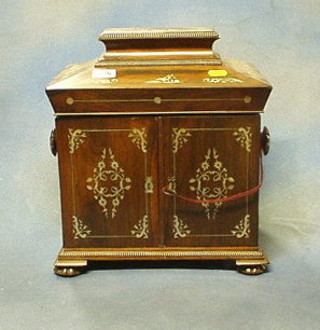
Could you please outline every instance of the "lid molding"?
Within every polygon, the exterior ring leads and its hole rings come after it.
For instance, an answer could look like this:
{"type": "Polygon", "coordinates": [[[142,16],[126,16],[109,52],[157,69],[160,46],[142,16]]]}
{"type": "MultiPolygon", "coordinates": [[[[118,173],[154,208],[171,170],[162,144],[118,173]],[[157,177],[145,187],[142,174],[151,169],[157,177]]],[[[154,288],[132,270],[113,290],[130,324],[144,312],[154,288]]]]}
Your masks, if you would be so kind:
{"type": "Polygon", "coordinates": [[[199,38],[201,39],[206,38],[215,39],[219,39],[219,35],[214,29],[210,28],[125,28],[121,29],[115,28],[106,29],[100,34],[99,39],[100,41],[111,40],[120,40],[127,39],[131,40],[142,39],[176,39],[193,38],[191,39],[199,38]]]}
{"type": "Polygon", "coordinates": [[[218,33],[212,28],[151,28],[128,28],[126,29],[107,29],[103,31],[99,38],[105,45],[106,49],[96,63],[95,67],[111,66],[138,66],[161,65],[209,65],[221,65],[220,55],[212,51],[212,45],[219,37],[218,33]]]}

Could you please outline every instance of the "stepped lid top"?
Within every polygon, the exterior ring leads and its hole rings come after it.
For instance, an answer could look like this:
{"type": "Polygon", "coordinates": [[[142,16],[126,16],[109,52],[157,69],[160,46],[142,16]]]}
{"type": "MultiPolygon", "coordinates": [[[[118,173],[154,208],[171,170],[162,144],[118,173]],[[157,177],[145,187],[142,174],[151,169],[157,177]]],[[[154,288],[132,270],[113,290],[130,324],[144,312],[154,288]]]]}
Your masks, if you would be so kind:
{"type": "Polygon", "coordinates": [[[104,40],[127,39],[176,39],[190,38],[194,39],[197,38],[210,38],[219,39],[219,34],[212,28],[200,27],[198,28],[120,28],[114,28],[106,29],[99,35],[99,40],[104,41],[104,40]]]}

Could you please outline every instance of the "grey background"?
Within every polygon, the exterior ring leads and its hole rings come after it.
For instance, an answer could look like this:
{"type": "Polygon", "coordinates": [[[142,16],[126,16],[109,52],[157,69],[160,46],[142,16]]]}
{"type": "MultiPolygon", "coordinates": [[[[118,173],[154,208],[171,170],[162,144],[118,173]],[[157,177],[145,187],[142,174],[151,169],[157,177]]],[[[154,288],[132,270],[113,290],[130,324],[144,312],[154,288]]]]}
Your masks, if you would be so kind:
{"type": "Polygon", "coordinates": [[[320,254],[319,223],[319,164],[320,160],[319,103],[320,1],[305,0],[265,1],[180,1],[119,0],[115,1],[5,1],[1,0],[1,37],[0,200],[0,329],[236,329],[319,329],[320,318],[319,261],[320,254]],[[54,124],[52,110],[44,93],[45,85],[67,64],[87,60],[99,56],[103,49],[96,36],[106,27],[181,27],[185,26],[203,26],[216,27],[223,39],[216,43],[216,49],[224,56],[255,63],[275,86],[262,119],[272,132],[271,152],[265,159],[266,183],[261,194],[261,243],[273,261],[270,272],[258,277],[248,277],[229,270],[161,268],[112,269],[92,272],[73,279],[59,278],[52,274],[52,264],[61,245],[60,216],[57,163],[48,150],[48,135],[54,124]]]}

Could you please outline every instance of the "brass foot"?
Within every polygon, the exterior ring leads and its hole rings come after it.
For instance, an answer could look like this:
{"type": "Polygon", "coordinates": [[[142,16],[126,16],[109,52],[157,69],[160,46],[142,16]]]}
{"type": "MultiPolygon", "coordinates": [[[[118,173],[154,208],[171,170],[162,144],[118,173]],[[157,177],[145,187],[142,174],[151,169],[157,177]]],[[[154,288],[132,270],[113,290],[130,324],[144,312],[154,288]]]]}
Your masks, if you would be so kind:
{"type": "Polygon", "coordinates": [[[267,265],[265,264],[254,264],[252,265],[238,265],[237,267],[237,271],[240,273],[247,275],[258,275],[262,274],[267,271],[267,265]]]}
{"type": "Polygon", "coordinates": [[[58,258],[55,263],[54,271],[56,275],[62,276],[65,277],[73,277],[85,273],[87,269],[87,261],[85,260],[61,260],[58,258]]]}
{"type": "Polygon", "coordinates": [[[54,269],[55,274],[60,276],[67,277],[73,277],[79,275],[80,275],[85,272],[85,269],[82,267],[61,267],[55,266],[54,269]]]}

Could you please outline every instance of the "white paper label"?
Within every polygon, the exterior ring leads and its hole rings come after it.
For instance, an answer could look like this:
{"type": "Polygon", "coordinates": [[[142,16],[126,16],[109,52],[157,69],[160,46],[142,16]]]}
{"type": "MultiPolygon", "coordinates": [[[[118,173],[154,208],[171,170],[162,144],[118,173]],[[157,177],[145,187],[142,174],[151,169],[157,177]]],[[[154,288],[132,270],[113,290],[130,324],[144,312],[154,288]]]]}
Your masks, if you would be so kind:
{"type": "Polygon", "coordinates": [[[98,78],[96,79],[107,78],[115,78],[117,75],[116,69],[94,69],[92,72],[92,78],[98,78]]]}

